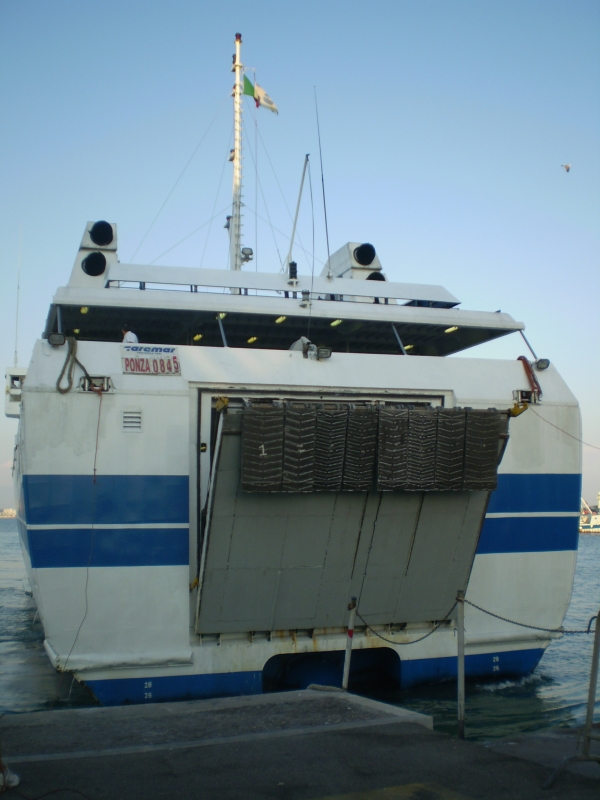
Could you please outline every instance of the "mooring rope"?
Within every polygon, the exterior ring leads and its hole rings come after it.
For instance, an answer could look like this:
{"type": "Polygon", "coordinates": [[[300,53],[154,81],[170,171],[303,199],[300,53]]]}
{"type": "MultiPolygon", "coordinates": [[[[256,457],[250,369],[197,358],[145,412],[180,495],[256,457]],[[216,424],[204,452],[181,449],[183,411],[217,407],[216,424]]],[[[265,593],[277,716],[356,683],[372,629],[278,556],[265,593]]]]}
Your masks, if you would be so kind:
{"type": "MultiPolygon", "coordinates": [[[[483,608],[468,600],[464,599],[463,602],[490,616],[500,620],[517,626],[549,633],[555,633],[569,635],[590,634],[593,621],[597,619],[598,615],[591,616],[586,629],[577,630],[573,629],[555,628],[547,628],[518,622],[494,613],[483,608]]],[[[395,645],[404,646],[414,644],[422,641],[430,636],[438,630],[447,621],[458,604],[458,598],[450,610],[443,619],[435,624],[431,631],[417,639],[406,642],[399,642],[385,637],[372,628],[361,615],[357,609],[356,614],[370,632],[377,637],[388,643],[395,645]]]]}
{"type": "MultiPolygon", "coordinates": [[[[56,388],[59,393],[64,394],[70,392],[73,386],[73,375],[75,364],[80,367],[91,384],[91,379],[86,369],[76,356],[77,350],[77,340],[73,337],[67,337],[68,350],[66,358],[56,383],[56,388]],[[66,372],[67,374],[67,387],[61,387],[61,382],[66,372]]],[[[92,391],[97,391],[91,386],[92,391]]]]}
{"type": "Polygon", "coordinates": [[[517,622],[485,609],[466,599],[463,599],[465,603],[490,616],[505,622],[521,627],[551,633],[557,633],[569,635],[586,634],[591,633],[591,628],[592,622],[598,617],[595,615],[589,620],[587,629],[575,630],[571,630],[562,628],[548,628],[517,622]]]}
{"type": "Polygon", "coordinates": [[[400,642],[388,639],[377,632],[367,623],[357,610],[356,614],[370,632],[384,641],[396,645],[410,645],[422,641],[430,636],[440,628],[449,618],[456,607],[458,601],[456,601],[452,607],[442,620],[437,623],[427,634],[409,642],[400,642]]]}

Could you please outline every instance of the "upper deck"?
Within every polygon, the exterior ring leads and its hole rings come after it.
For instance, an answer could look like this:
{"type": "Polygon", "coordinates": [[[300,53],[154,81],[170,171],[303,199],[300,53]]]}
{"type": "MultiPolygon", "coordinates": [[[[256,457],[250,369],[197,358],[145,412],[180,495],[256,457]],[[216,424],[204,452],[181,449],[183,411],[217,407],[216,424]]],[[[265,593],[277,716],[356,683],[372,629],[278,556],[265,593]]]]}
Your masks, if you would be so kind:
{"type": "Polygon", "coordinates": [[[360,246],[350,243],[332,255],[320,276],[300,275],[292,279],[286,274],[126,264],[117,261],[116,226],[111,226],[115,235],[107,245],[98,245],[90,236],[95,225],[89,222],[67,286],[57,289],[43,336],[56,331],[91,341],[119,341],[125,319],[142,343],[243,347],[255,349],[286,349],[303,335],[335,352],[396,354],[403,349],[409,355],[445,356],[521,329],[525,326],[505,313],[460,310],[459,300],[441,286],[387,281],[375,252],[367,265],[355,258],[360,246]]]}

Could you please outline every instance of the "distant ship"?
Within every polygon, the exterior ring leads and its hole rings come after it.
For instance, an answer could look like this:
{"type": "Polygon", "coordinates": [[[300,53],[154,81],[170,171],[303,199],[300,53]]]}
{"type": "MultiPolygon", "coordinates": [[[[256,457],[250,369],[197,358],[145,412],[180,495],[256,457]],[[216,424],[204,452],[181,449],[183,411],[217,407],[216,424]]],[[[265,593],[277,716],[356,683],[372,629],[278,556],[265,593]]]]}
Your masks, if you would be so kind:
{"type": "Polygon", "coordinates": [[[11,508],[6,508],[4,509],[0,509],[0,518],[12,518],[16,517],[16,510],[11,508]]]}
{"type": "Polygon", "coordinates": [[[580,525],[579,529],[580,533],[595,534],[600,534],[600,491],[597,496],[597,505],[590,507],[582,497],[582,506],[580,520],[580,525]]]}

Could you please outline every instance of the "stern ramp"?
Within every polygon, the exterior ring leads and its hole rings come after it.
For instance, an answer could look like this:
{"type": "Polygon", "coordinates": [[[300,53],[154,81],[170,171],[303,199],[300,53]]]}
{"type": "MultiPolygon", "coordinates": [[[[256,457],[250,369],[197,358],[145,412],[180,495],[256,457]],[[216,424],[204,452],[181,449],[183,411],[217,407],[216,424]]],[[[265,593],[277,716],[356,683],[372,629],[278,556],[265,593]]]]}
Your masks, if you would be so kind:
{"type": "Polygon", "coordinates": [[[371,624],[403,624],[443,619],[452,606],[458,589],[466,589],[490,493],[496,486],[498,464],[507,441],[508,415],[495,410],[450,409],[375,403],[311,403],[272,401],[248,401],[221,412],[200,549],[199,599],[196,626],[197,634],[226,634],[336,628],[346,625],[348,599],[357,595],[362,613],[371,624]]]}

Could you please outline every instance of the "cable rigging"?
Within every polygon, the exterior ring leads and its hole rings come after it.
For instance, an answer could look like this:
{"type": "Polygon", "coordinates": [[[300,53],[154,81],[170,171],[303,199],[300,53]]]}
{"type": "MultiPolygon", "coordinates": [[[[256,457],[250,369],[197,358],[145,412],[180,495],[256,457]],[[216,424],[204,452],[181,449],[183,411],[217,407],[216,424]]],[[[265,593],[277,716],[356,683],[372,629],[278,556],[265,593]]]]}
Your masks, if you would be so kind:
{"type": "Polygon", "coordinates": [[[229,209],[229,204],[217,212],[214,216],[195,229],[190,233],[181,239],[161,254],[148,263],[155,264],[158,260],[181,244],[199,231],[203,228],[210,224],[213,220],[222,214],[229,209]]]}
{"type": "Polygon", "coordinates": [[[225,103],[222,102],[217,112],[208,126],[172,187],[167,196],[135,250],[129,261],[132,262],[141,247],[174,191],[196,154],[220,113],[225,103]]]}
{"type": "MultiPolygon", "coordinates": [[[[283,201],[286,210],[291,221],[293,221],[293,217],[280,184],[275,170],[271,160],[263,138],[259,130],[258,134],[271,169],[283,201]]],[[[300,248],[305,255],[309,268],[310,266],[310,262],[307,255],[308,251],[303,246],[300,234],[297,234],[298,241],[300,242],[300,248]]],[[[280,258],[281,267],[279,272],[284,272],[287,267],[280,258]]],[[[263,195],[263,202],[264,200],[264,193],[263,195]]],[[[288,234],[282,234],[285,236],[288,234]]]]}
{"type": "MultiPolygon", "coordinates": [[[[279,263],[283,263],[274,232],[276,229],[273,225],[271,220],[269,211],[262,185],[262,183],[258,177],[258,172],[255,168],[257,183],[260,190],[268,220],[264,220],[258,213],[258,209],[254,209],[255,217],[263,220],[270,226],[276,250],[278,255],[279,263]]],[[[249,141],[248,143],[248,149],[253,163],[256,169],[256,162],[249,141]]],[[[250,207],[244,204],[246,208],[252,211],[250,207]]]]}
{"type": "Polygon", "coordinates": [[[233,134],[233,130],[230,135],[227,147],[227,155],[223,162],[223,163],[218,186],[211,214],[211,218],[209,221],[209,225],[200,262],[199,267],[202,268],[210,234],[212,222],[215,218],[215,210],[218,200],[225,168],[229,161],[227,157],[230,151],[230,147],[233,134]]]}
{"type": "MultiPolygon", "coordinates": [[[[330,256],[330,251],[328,229],[328,225],[326,203],[324,177],[321,140],[319,119],[317,99],[316,86],[314,88],[315,107],[316,115],[318,137],[320,161],[323,202],[326,239],[328,262],[329,264],[330,256]]],[[[328,276],[329,278],[333,277],[331,273],[331,269],[329,266],[328,276]]]]}

